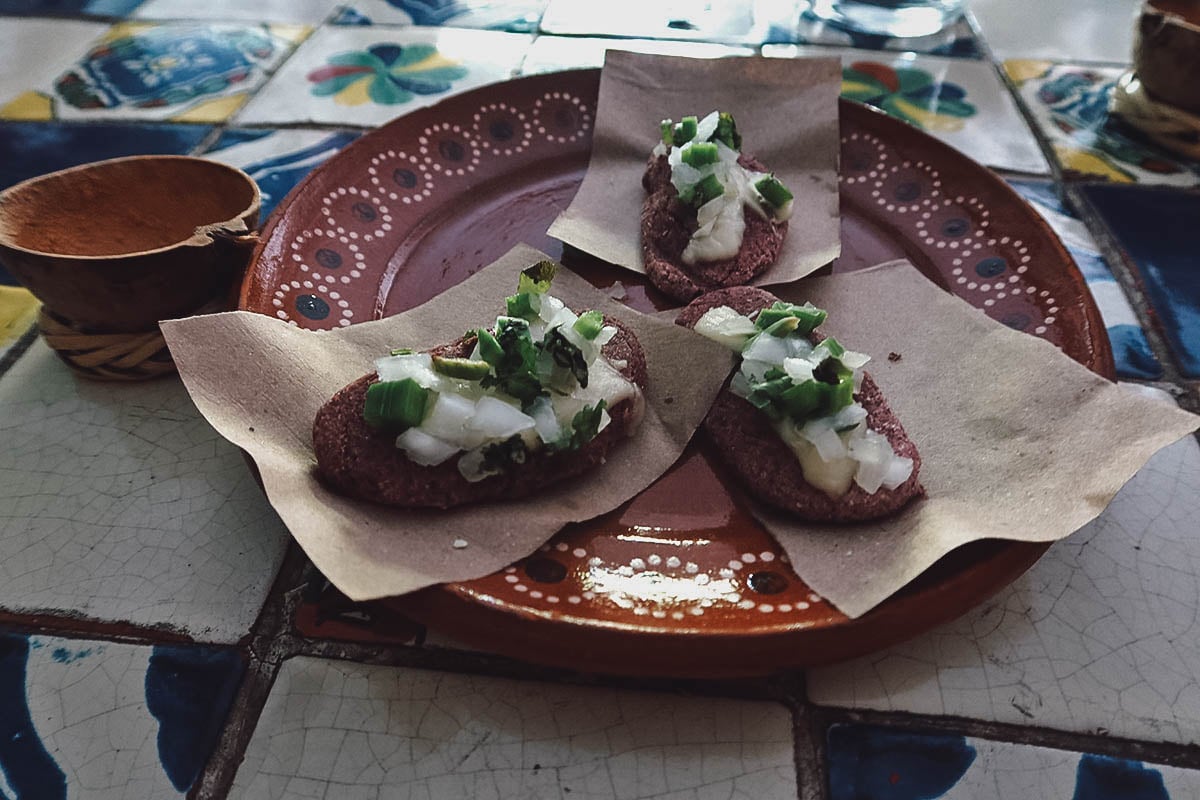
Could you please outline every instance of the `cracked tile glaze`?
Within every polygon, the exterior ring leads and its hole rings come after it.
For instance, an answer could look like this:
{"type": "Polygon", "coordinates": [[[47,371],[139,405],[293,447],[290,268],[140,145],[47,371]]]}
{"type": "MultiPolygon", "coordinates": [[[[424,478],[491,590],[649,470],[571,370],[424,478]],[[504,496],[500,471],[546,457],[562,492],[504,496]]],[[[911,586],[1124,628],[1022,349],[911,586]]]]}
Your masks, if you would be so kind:
{"type": "Polygon", "coordinates": [[[1192,744],[1200,742],[1200,542],[1195,535],[1200,509],[1200,447],[1192,436],[1161,450],[1125,487],[1102,516],[1069,538],[1055,544],[1029,572],[989,602],[957,620],[909,642],[839,666],[810,671],[809,698],[819,704],[964,717],[1150,740],[1192,744]]]}
{"type": "Polygon", "coordinates": [[[169,628],[208,642],[234,642],[247,633],[265,599],[290,537],[249,474],[241,454],[222,439],[197,413],[181,383],[173,378],[133,385],[101,384],[75,378],[39,338],[0,380],[0,547],[0,607],[15,613],[49,612],[118,623],[169,628]]]}
{"type": "Polygon", "coordinates": [[[235,650],[184,645],[149,647],[94,641],[0,633],[0,796],[23,798],[76,798],[80,800],[183,797],[195,780],[215,744],[242,671],[242,661],[235,650]]]}
{"type": "Polygon", "coordinates": [[[796,797],[791,715],[783,706],[758,702],[675,696],[587,687],[575,687],[300,658],[285,661],[239,768],[230,797],[260,800],[304,796],[443,798],[466,797],[530,797],[572,800],[666,797],[690,800],[796,797]]]}
{"type": "Polygon", "coordinates": [[[827,732],[831,800],[858,800],[865,797],[886,797],[890,800],[914,800],[933,797],[949,800],[1009,800],[1020,797],[1086,800],[1182,800],[1200,795],[1200,771],[1143,763],[1139,761],[939,733],[857,725],[836,725],[827,732]]]}
{"type": "MultiPolygon", "coordinates": [[[[546,226],[577,186],[589,155],[598,72],[529,77],[459,96],[361,138],[313,173],[301,192],[286,201],[268,227],[240,305],[308,329],[328,329],[403,311],[455,284],[523,238],[541,246],[546,226]]],[[[564,638],[591,618],[587,636],[616,630],[675,634],[679,647],[710,640],[728,662],[722,669],[765,670],[778,659],[830,660],[830,647],[797,648],[790,640],[760,659],[745,654],[750,632],[763,638],[811,630],[837,631],[846,618],[811,593],[782,560],[774,542],[747,514],[712,464],[721,462],[694,449],[652,496],[591,524],[569,528],[548,550],[505,572],[397,603],[403,612],[466,640],[466,632],[452,628],[484,607],[504,611],[489,624],[472,627],[495,633],[495,640],[476,645],[528,658],[573,652],[564,638]],[[515,644],[528,628],[521,620],[563,621],[551,649],[515,644]],[[694,507],[697,485],[708,486],[710,507],[694,507]],[[744,637],[738,649],[716,644],[719,636],[744,637]]],[[[1078,272],[1054,267],[1068,257],[1031,210],[994,177],[947,147],[894,120],[847,103],[842,106],[842,221],[850,220],[839,270],[868,266],[908,253],[920,261],[928,276],[1001,322],[1047,339],[1095,370],[1108,370],[1107,339],[1078,272]]],[[[583,272],[637,309],[652,310],[652,300],[634,276],[599,271],[583,272]]],[[[984,565],[964,586],[977,593],[987,580],[1006,580],[1029,561],[995,570],[996,558],[973,555],[947,572],[984,565]]],[[[712,660],[678,657],[672,670],[661,640],[653,653],[660,673],[717,669],[712,660]]],[[[897,612],[895,621],[878,625],[891,642],[920,625],[913,614],[897,612]]],[[[859,652],[881,644],[853,628],[859,652]]],[[[647,661],[626,659],[625,671],[648,672],[647,661]]],[[[588,657],[590,669],[613,669],[588,657]]],[[[622,646],[603,648],[618,660],[622,646]]],[[[923,608],[945,608],[945,599],[923,608]]]]}

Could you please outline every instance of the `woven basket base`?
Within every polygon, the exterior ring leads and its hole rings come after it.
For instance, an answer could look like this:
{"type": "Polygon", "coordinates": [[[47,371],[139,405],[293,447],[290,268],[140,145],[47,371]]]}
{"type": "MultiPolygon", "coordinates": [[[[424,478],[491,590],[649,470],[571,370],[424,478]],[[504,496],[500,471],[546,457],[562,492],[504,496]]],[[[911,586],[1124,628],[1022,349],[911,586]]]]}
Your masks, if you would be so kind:
{"type": "Polygon", "coordinates": [[[147,380],[176,372],[175,367],[159,329],[138,333],[97,334],[81,331],[67,320],[48,311],[43,307],[38,316],[38,326],[45,340],[61,359],[82,375],[98,380],[129,381],[147,380]]]}

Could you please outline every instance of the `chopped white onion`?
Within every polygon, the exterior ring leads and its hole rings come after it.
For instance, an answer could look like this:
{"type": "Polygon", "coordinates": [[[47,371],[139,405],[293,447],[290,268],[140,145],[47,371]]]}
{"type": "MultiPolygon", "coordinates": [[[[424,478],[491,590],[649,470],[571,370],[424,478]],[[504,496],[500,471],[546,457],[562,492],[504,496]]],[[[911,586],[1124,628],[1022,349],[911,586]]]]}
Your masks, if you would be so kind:
{"type": "Polygon", "coordinates": [[[769,334],[761,334],[754,338],[746,347],[742,353],[744,360],[761,361],[776,366],[781,365],[789,355],[787,339],[792,337],[780,337],[769,334]]]}
{"type": "Polygon", "coordinates": [[[534,419],[517,408],[495,397],[486,396],[477,401],[475,414],[468,424],[468,428],[490,439],[505,439],[524,430],[535,427],[534,419]]]}
{"type": "Polygon", "coordinates": [[[870,356],[856,351],[846,350],[839,359],[843,365],[852,370],[860,369],[870,361],[870,356]]]}
{"type": "Polygon", "coordinates": [[[445,461],[460,450],[460,448],[429,435],[418,428],[413,427],[398,436],[396,440],[397,448],[404,450],[409,459],[420,465],[431,466],[439,464],[445,461]]]}
{"type": "Polygon", "coordinates": [[[847,453],[847,448],[835,430],[829,423],[828,418],[820,418],[806,423],[800,430],[800,435],[815,447],[821,459],[828,462],[845,457],[847,453]]]}
{"type": "Polygon", "coordinates": [[[692,327],[695,332],[709,339],[738,351],[742,349],[749,337],[758,332],[752,320],[727,306],[719,306],[707,310],[692,327]]]}
{"type": "Polygon", "coordinates": [[[534,419],[536,433],[543,443],[550,443],[558,440],[562,434],[562,428],[556,415],[554,407],[549,398],[539,396],[530,407],[530,416],[534,419]]]}
{"type": "Polygon", "coordinates": [[[854,480],[868,493],[874,493],[879,489],[887,473],[889,463],[893,455],[890,444],[886,437],[879,433],[868,429],[859,436],[851,439],[848,449],[852,458],[860,463],[854,480]]]}
{"type": "Polygon", "coordinates": [[[894,490],[910,478],[914,464],[911,458],[893,455],[888,464],[887,471],[882,483],[883,487],[889,490],[894,490]]]}
{"type": "Polygon", "coordinates": [[[697,130],[697,134],[694,141],[705,142],[715,133],[719,122],[719,112],[713,111],[698,122],[697,130]]]}
{"type": "Polygon", "coordinates": [[[432,408],[420,427],[424,432],[443,441],[461,446],[468,445],[464,440],[467,425],[476,413],[476,403],[465,397],[449,392],[444,392],[439,394],[432,408]]]}
{"type": "Polygon", "coordinates": [[[836,430],[840,430],[857,424],[863,421],[867,418],[868,414],[865,408],[859,403],[853,403],[836,412],[830,419],[831,426],[836,430]]]}
{"type": "Polygon", "coordinates": [[[798,385],[812,379],[813,375],[814,365],[806,359],[791,357],[783,359],[783,369],[791,380],[798,385]]]}
{"type": "Polygon", "coordinates": [[[414,353],[404,355],[388,356],[377,359],[375,365],[380,381],[396,381],[412,378],[421,386],[428,389],[438,389],[442,381],[442,377],[433,370],[431,356],[427,353],[414,353]]]}

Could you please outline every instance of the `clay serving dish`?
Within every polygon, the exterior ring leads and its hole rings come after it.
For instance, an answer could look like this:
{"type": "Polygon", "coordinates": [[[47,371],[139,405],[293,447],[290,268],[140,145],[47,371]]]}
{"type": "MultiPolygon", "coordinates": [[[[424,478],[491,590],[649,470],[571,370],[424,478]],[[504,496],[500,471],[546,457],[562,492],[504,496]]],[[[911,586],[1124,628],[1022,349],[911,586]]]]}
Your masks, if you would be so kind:
{"type": "Polygon", "coordinates": [[[55,315],[89,332],[132,333],[155,329],[159,320],[189,314],[226,291],[249,255],[246,246],[236,240],[256,226],[261,200],[257,186],[245,172],[216,162],[185,156],[137,156],[93,163],[30,179],[0,193],[0,262],[55,315]]]}

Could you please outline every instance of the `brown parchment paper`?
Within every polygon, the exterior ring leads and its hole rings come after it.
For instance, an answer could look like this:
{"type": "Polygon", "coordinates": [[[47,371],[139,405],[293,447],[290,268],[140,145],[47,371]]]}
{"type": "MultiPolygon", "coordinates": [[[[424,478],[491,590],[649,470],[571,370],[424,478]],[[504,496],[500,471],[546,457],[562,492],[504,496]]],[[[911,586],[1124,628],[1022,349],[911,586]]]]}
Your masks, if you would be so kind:
{"type": "Polygon", "coordinates": [[[519,502],[481,504],[447,511],[401,510],[344,498],[325,489],[315,478],[311,431],[316,411],[341,387],[372,371],[375,358],[398,346],[426,349],[452,341],[474,326],[489,326],[503,310],[503,298],[515,291],[519,271],[547,256],[523,244],[462,283],[421,306],[391,318],[324,332],[304,331],[262,314],[232,312],[165,322],[161,326],[179,372],[198,409],[220,434],[249,453],[260,470],[268,499],[314,563],[345,594],[356,601],[407,593],[433,584],[481,577],[529,554],[568,522],[593,518],[618,506],[652,483],[677,459],[710,405],[731,367],[728,350],[667,322],[647,317],[620,305],[567,270],[560,270],[551,291],[576,309],[595,308],[629,323],[646,353],[648,372],[647,409],[636,435],[614,448],[605,464],[586,475],[519,502]],[[469,544],[460,550],[452,545],[459,538],[469,544]]]}
{"type": "Polygon", "coordinates": [[[920,478],[929,495],[887,521],[849,526],[800,523],[759,506],[753,511],[783,546],[800,578],[850,617],[863,615],[956,547],[984,538],[1047,542],[1065,537],[1096,517],[1153,453],[1200,426],[1200,418],[1170,404],[1141,396],[1099,377],[1045,341],[1005,327],[963,301],[940,290],[906,262],[895,262],[864,271],[813,279],[775,290],[780,297],[796,302],[808,300],[830,312],[823,329],[850,348],[873,356],[867,367],[922,455],[920,478]],[[900,353],[900,361],[888,361],[890,352],[900,353]]]}
{"type": "Polygon", "coordinates": [[[758,157],[794,193],[794,211],[778,262],[753,281],[757,286],[795,281],[833,260],[840,252],[839,193],[837,182],[839,146],[838,100],[842,66],[837,58],[781,59],[750,57],[699,59],[609,51],[602,72],[592,153],[587,174],[571,205],[549,227],[549,235],[613,264],[644,274],[640,242],[640,214],[646,195],[640,182],[649,156],[660,136],[660,120],[694,114],[701,118],[715,109],[733,113],[743,138],[743,151],[758,157]]]}

